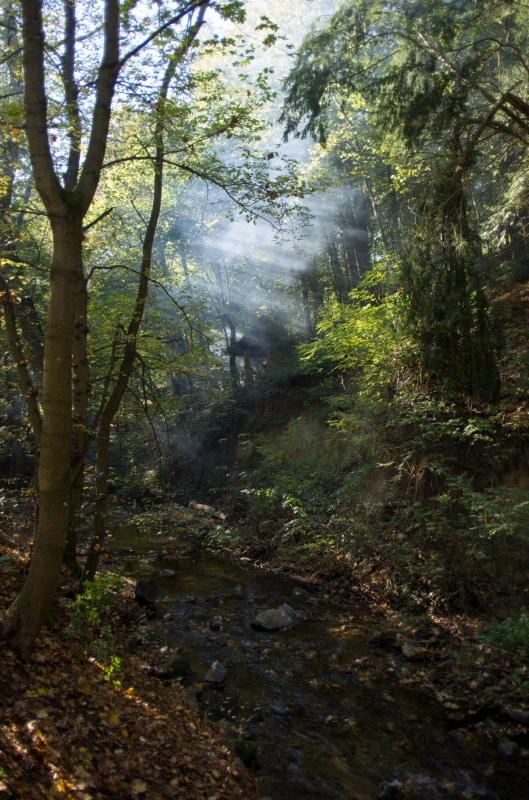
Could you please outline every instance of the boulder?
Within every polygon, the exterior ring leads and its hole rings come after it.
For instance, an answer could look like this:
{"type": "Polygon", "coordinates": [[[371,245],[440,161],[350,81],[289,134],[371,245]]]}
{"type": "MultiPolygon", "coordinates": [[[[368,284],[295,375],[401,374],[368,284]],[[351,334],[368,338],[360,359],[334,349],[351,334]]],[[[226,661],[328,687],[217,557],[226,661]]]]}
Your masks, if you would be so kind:
{"type": "Polygon", "coordinates": [[[376,631],[368,642],[371,646],[388,647],[393,647],[396,643],[396,636],[394,632],[388,631],[376,631]]]}
{"type": "Polygon", "coordinates": [[[505,712],[508,717],[514,721],[525,726],[529,726],[529,712],[517,710],[509,707],[505,707],[505,712]]]}
{"type": "Polygon", "coordinates": [[[242,762],[246,767],[250,766],[257,758],[257,745],[253,742],[242,739],[236,740],[234,750],[235,754],[242,762]]]}
{"type": "Polygon", "coordinates": [[[163,680],[179,679],[182,680],[188,676],[191,670],[189,661],[184,656],[179,656],[167,662],[156,670],[156,675],[163,680]]]}
{"type": "Polygon", "coordinates": [[[309,592],[304,589],[300,587],[295,587],[293,590],[292,595],[296,598],[300,600],[307,600],[312,597],[311,596],[309,592]]]}
{"type": "Polygon", "coordinates": [[[155,579],[149,579],[147,580],[142,580],[138,581],[135,587],[135,600],[141,605],[150,605],[155,602],[157,595],[157,585],[155,579]]]}
{"type": "Polygon", "coordinates": [[[509,741],[502,744],[498,747],[498,754],[501,758],[506,759],[513,759],[518,755],[519,749],[518,745],[515,742],[509,741]]]}
{"type": "Polygon", "coordinates": [[[164,569],[158,572],[158,577],[163,578],[172,578],[174,577],[176,573],[172,570],[168,569],[164,569]]]}
{"type": "Polygon", "coordinates": [[[252,626],[271,631],[283,629],[292,626],[295,622],[294,618],[281,609],[269,609],[259,613],[252,622],[252,626]]]}
{"type": "Polygon", "coordinates": [[[204,678],[204,682],[218,686],[222,686],[226,681],[227,673],[225,668],[219,661],[215,661],[210,668],[206,674],[204,678]]]}
{"type": "Polygon", "coordinates": [[[402,646],[401,650],[404,657],[410,660],[414,660],[424,658],[426,652],[424,648],[415,644],[411,642],[405,642],[402,646]]]}

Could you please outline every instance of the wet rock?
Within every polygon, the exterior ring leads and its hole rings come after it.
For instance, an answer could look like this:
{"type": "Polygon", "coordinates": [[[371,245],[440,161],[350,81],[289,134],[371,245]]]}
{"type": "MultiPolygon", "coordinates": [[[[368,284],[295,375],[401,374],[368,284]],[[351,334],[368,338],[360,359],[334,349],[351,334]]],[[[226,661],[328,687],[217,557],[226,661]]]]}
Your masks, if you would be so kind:
{"type": "Polygon", "coordinates": [[[135,553],[134,549],[126,547],[123,548],[122,548],[118,551],[118,555],[123,556],[129,556],[134,554],[135,553]]]}
{"type": "Polygon", "coordinates": [[[396,643],[396,636],[394,632],[388,631],[377,631],[371,638],[368,643],[372,646],[385,647],[393,647],[396,643]]]}
{"type": "Polygon", "coordinates": [[[294,618],[281,609],[269,609],[259,613],[252,622],[252,626],[271,631],[276,630],[280,630],[292,626],[294,623],[294,618]]]}
{"type": "Polygon", "coordinates": [[[508,760],[515,758],[518,755],[519,749],[518,745],[515,742],[509,741],[502,744],[498,747],[498,755],[502,758],[508,760]]]}
{"type": "Polygon", "coordinates": [[[509,718],[518,723],[524,725],[529,726],[529,712],[517,710],[509,707],[505,707],[505,713],[509,718]]]}
{"type": "Polygon", "coordinates": [[[219,661],[215,661],[210,668],[204,677],[204,681],[213,685],[222,686],[226,681],[227,673],[225,668],[219,661]]]}
{"type": "Polygon", "coordinates": [[[176,573],[172,570],[168,569],[164,569],[158,572],[158,577],[163,578],[172,578],[174,577],[176,573]]]}
{"type": "Polygon", "coordinates": [[[486,728],[493,732],[498,732],[496,731],[500,730],[500,725],[494,721],[490,719],[483,720],[486,727],[486,728]]]}
{"type": "Polygon", "coordinates": [[[184,598],[184,602],[192,604],[195,604],[196,602],[196,597],[193,595],[188,595],[184,598]]]}
{"type": "Polygon", "coordinates": [[[147,580],[142,580],[138,581],[135,587],[135,600],[141,605],[149,605],[155,602],[157,595],[157,585],[155,579],[149,579],[147,580]]]}
{"type": "Polygon", "coordinates": [[[223,719],[218,722],[218,726],[222,729],[224,737],[228,740],[232,740],[236,739],[235,726],[227,720],[223,719]]]}
{"type": "Polygon", "coordinates": [[[391,798],[397,798],[399,794],[399,787],[402,785],[397,780],[390,782],[383,782],[378,786],[382,791],[378,796],[378,800],[391,800],[391,798]]]}
{"type": "Polygon", "coordinates": [[[240,596],[244,594],[244,590],[242,586],[240,585],[236,585],[234,588],[234,594],[240,596]]]}
{"type": "Polygon", "coordinates": [[[404,667],[402,667],[400,671],[400,675],[402,679],[405,679],[410,677],[412,673],[411,672],[408,668],[404,667]]]}
{"type": "Polygon", "coordinates": [[[258,749],[256,743],[247,740],[239,739],[235,742],[234,753],[241,761],[247,767],[256,761],[258,749]]]}
{"type": "Polygon", "coordinates": [[[189,674],[191,670],[189,661],[184,656],[178,656],[158,668],[155,675],[163,680],[180,679],[185,679],[189,674]]]}
{"type": "Polygon", "coordinates": [[[241,557],[240,560],[243,563],[252,563],[252,559],[248,557],[241,557]]]}
{"type": "Polygon", "coordinates": [[[291,575],[290,579],[297,584],[309,589],[320,590],[325,591],[328,587],[326,584],[322,584],[318,582],[302,576],[291,575]]]}
{"type": "Polygon", "coordinates": [[[401,646],[402,653],[404,657],[410,660],[414,660],[424,658],[426,652],[424,648],[417,645],[411,642],[406,642],[401,646]]]}
{"type": "Polygon", "coordinates": [[[296,598],[302,600],[307,600],[311,598],[311,596],[309,592],[304,589],[300,587],[295,587],[292,592],[292,595],[296,598]]]}
{"type": "Polygon", "coordinates": [[[214,617],[211,621],[209,626],[211,631],[214,632],[218,632],[221,630],[222,624],[222,617],[214,617]]]}
{"type": "Polygon", "coordinates": [[[215,607],[219,605],[221,599],[219,595],[216,595],[205,598],[204,603],[211,607],[215,607]]]}

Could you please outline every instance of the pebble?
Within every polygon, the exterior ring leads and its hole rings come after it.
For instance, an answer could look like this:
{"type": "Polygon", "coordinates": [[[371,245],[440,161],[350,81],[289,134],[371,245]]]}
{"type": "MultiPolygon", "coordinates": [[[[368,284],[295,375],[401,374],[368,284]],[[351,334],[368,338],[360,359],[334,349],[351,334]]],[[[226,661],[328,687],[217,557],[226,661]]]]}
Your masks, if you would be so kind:
{"type": "Polygon", "coordinates": [[[158,577],[163,578],[170,578],[174,577],[176,573],[172,570],[168,569],[164,569],[158,572],[158,577]]]}

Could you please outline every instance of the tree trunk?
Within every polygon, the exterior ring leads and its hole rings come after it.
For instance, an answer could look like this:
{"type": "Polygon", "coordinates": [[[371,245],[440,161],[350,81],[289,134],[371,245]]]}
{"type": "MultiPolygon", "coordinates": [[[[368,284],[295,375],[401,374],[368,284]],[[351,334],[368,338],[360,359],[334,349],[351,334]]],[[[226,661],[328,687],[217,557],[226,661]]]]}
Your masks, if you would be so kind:
{"type": "Polygon", "coordinates": [[[251,360],[251,352],[250,348],[244,348],[243,355],[244,353],[244,385],[246,386],[250,384],[252,379],[251,360]]]}
{"type": "Polygon", "coordinates": [[[81,216],[70,213],[66,219],[52,219],[53,255],[50,271],[50,286],[46,332],[43,383],[43,405],[45,412],[43,417],[41,450],[38,474],[39,494],[39,517],[36,539],[27,579],[20,593],[3,618],[0,627],[1,638],[14,634],[14,645],[23,661],[29,661],[34,642],[43,624],[54,597],[61,569],[69,513],[71,414],[71,362],[74,331],[78,268],[81,258],[82,226],[81,216]]]}
{"type": "Polygon", "coordinates": [[[34,643],[53,601],[61,569],[68,524],[70,481],[71,405],[72,357],[79,268],[82,261],[83,218],[90,207],[98,184],[107,143],[112,97],[119,69],[119,4],[117,0],[105,0],[104,50],[96,82],[96,94],[88,147],[80,179],[75,189],[61,187],[50,148],[44,61],[45,42],[41,0],[22,0],[25,128],[33,177],[51,224],[53,247],[49,278],[48,311],[44,347],[42,440],[38,474],[39,494],[39,514],[35,545],[27,578],[21,591],[0,622],[0,638],[12,637],[21,660],[28,662],[34,643]]]}
{"type": "Polygon", "coordinates": [[[164,111],[170,84],[180,60],[189,49],[199,32],[204,22],[205,7],[202,7],[195,23],[190,28],[177,53],[171,59],[164,76],[160,90],[158,106],[159,114],[155,134],[156,149],[154,164],[153,202],[143,244],[142,259],[138,288],[133,313],[128,327],[124,352],[115,386],[102,414],[98,436],[96,463],[96,509],[94,519],[94,536],[83,574],[82,580],[93,580],[97,571],[101,549],[106,535],[107,484],[107,465],[111,426],[127,387],[136,359],[137,335],[142,322],[148,290],[154,240],[160,213],[163,186],[164,148],[164,111]]]}
{"type": "Polygon", "coordinates": [[[89,389],[89,376],[87,354],[87,287],[81,265],[79,265],[78,278],[78,288],[73,351],[73,421],[70,463],[72,471],[75,475],[70,490],[68,529],[64,559],[69,565],[75,568],[77,564],[76,553],[76,535],[80,514],[82,501],[84,480],[84,463],[86,456],[85,449],[87,437],[86,431],[89,389]]]}
{"type": "Polygon", "coordinates": [[[302,291],[302,301],[304,318],[305,328],[305,334],[308,339],[311,339],[313,334],[310,312],[309,295],[307,280],[305,272],[301,272],[300,276],[302,291]]]}

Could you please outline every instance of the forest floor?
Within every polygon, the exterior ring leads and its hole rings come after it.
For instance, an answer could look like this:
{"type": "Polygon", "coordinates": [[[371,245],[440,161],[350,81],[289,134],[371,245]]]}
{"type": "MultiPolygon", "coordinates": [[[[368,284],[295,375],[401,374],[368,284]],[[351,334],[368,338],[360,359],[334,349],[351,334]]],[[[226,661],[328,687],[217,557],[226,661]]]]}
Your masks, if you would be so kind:
{"type": "MultiPolygon", "coordinates": [[[[151,661],[148,643],[142,646],[141,657],[129,652],[127,642],[137,628],[143,612],[133,600],[133,584],[125,579],[121,588],[113,592],[113,602],[101,622],[112,627],[111,658],[120,660],[117,671],[108,670],[109,657],[99,659],[90,653],[87,640],[67,638],[64,633],[68,623],[68,608],[78,590],[78,580],[65,566],[54,608],[53,625],[41,631],[30,665],[21,665],[7,643],[0,643],[0,797],[41,798],[75,798],[81,800],[110,796],[116,798],[188,798],[210,800],[259,797],[253,777],[226,747],[220,728],[201,717],[193,691],[187,693],[176,683],[165,684],[144,669],[151,661]]],[[[15,532],[0,532],[0,614],[22,586],[30,550],[30,533],[17,510],[15,532]]]]}
{"type": "MultiPolygon", "coordinates": [[[[143,642],[140,656],[129,650],[130,639],[141,623],[145,613],[133,601],[133,582],[123,578],[122,587],[112,591],[113,604],[102,616],[101,625],[112,625],[111,655],[121,660],[115,671],[109,670],[109,655],[98,658],[90,651],[90,641],[65,636],[79,580],[65,567],[49,628],[42,629],[30,666],[21,665],[7,644],[0,644],[0,795],[19,797],[124,798],[198,798],[221,800],[240,797],[249,800],[259,796],[254,777],[229,750],[219,728],[199,714],[194,689],[184,691],[177,683],[163,684],[148,668],[160,657],[154,644],[143,642]]],[[[476,641],[476,632],[488,615],[425,614],[414,618],[393,608],[387,586],[391,564],[363,562],[355,571],[336,558],[296,558],[270,553],[268,559],[257,556],[257,542],[233,543],[232,556],[265,569],[297,577],[297,582],[317,585],[324,598],[339,605],[351,624],[366,623],[382,636],[380,645],[400,650],[404,640],[417,648],[410,656],[413,667],[400,683],[424,689],[446,707],[449,718],[464,724],[469,709],[486,708],[489,714],[503,718],[513,736],[529,732],[529,706],[523,658],[494,650],[476,641]]],[[[22,523],[24,503],[12,513],[11,532],[1,534],[1,585],[0,608],[6,608],[23,583],[30,546],[30,527],[22,523]]],[[[140,515],[148,525],[176,518],[207,545],[217,522],[204,512],[173,506],[160,506],[140,515]]]]}

